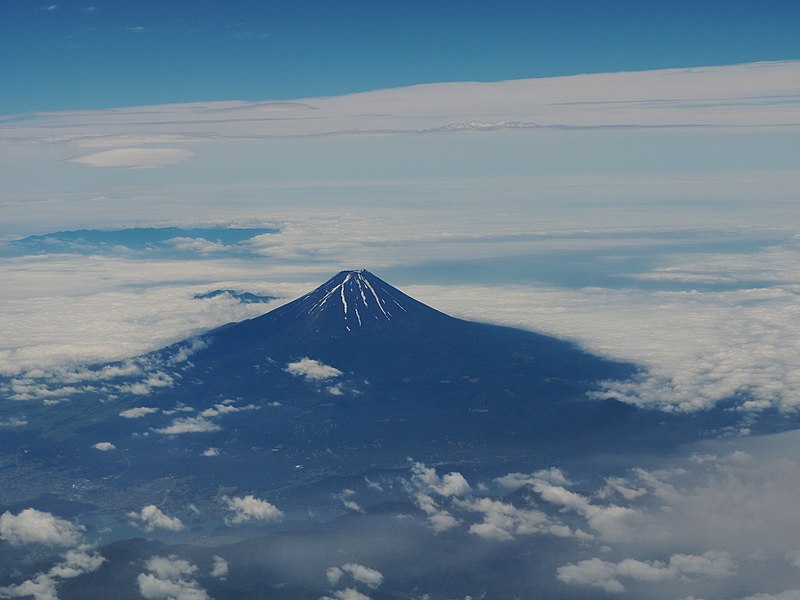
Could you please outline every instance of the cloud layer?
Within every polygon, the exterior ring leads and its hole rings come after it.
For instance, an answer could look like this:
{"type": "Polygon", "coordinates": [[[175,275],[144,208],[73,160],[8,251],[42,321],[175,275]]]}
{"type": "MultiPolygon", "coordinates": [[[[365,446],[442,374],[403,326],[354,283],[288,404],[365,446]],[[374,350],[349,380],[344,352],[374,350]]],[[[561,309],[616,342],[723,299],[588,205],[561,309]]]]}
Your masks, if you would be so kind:
{"type": "Polygon", "coordinates": [[[173,148],[119,148],[85,155],[69,159],[72,162],[97,167],[116,167],[146,169],[151,168],[157,168],[177,164],[189,159],[193,153],[189,150],[173,148]]]}

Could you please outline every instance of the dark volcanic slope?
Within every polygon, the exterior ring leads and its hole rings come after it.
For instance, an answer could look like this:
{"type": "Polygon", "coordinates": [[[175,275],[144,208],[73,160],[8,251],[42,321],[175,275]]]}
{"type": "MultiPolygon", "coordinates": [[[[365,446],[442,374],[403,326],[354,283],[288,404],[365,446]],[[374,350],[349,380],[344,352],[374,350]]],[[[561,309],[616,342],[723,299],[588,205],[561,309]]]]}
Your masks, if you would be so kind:
{"type": "MultiPolygon", "coordinates": [[[[425,404],[441,404],[449,397],[468,407],[477,400],[486,403],[501,402],[501,397],[519,397],[534,405],[546,406],[549,399],[535,396],[537,391],[554,390],[578,397],[597,379],[630,375],[634,369],[629,365],[622,365],[587,354],[570,343],[525,331],[465,321],[451,317],[413,299],[367,271],[342,271],[312,292],[261,317],[224,327],[209,334],[211,341],[208,349],[195,355],[192,360],[198,367],[213,370],[228,369],[245,379],[252,379],[253,366],[261,361],[285,367],[289,362],[308,357],[337,368],[356,380],[367,379],[372,387],[382,386],[375,393],[374,402],[382,402],[394,387],[435,386],[426,390],[425,404]]],[[[241,389],[246,392],[248,383],[244,383],[241,389]]]]}
{"type": "Polygon", "coordinates": [[[188,361],[169,361],[187,344],[177,345],[140,358],[171,377],[171,385],[150,385],[150,393],[137,395],[137,386],[131,384],[112,395],[99,392],[43,409],[41,420],[30,415],[28,429],[19,433],[35,450],[29,455],[88,479],[125,477],[130,483],[185,476],[208,487],[212,498],[219,485],[230,485],[252,489],[277,489],[333,477],[354,477],[369,471],[404,465],[407,458],[490,467],[545,466],[591,454],[660,449],[696,437],[698,429],[723,426],[719,413],[676,418],[586,396],[602,379],[630,377],[636,368],[593,356],[566,342],[531,332],[459,320],[418,302],[367,271],[343,271],[312,292],[261,317],[220,328],[205,334],[188,361]],[[139,418],[122,418],[119,413],[133,407],[146,407],[151,411],[139,418]],[[100,441],[112,442],[120,452],[99,452],[91,446],[100,441]],[[31,440],[37,428],[49,437],[39,446],[31,440]],[[197,459],[206,448],[218,448],[217,457],[197,459]]]}

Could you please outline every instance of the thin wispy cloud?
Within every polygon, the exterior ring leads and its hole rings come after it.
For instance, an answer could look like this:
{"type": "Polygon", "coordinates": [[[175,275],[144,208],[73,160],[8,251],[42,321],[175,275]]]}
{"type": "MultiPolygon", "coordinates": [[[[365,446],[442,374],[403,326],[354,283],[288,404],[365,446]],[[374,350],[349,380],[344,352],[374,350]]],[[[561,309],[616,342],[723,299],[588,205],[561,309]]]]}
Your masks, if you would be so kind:
{"type": "Polygon", "coordinates": [[[115,167],[119,168],[142,169],[159,168],[177,164],[187,160],[194,154],[190,150],[173,148],[119,148],[101,152],[84,155],[68,159],[70,162],[82,164],[94,167],[109,168],[115,167]]]}

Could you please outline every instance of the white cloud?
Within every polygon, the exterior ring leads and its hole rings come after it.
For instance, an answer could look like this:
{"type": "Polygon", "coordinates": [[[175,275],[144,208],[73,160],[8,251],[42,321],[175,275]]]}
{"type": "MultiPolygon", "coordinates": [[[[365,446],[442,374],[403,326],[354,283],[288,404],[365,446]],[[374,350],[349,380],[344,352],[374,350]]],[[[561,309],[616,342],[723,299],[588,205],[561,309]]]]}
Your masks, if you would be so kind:
{"type": "Polygon", "coordinates": [[[559,507],[563,510],[576,512],[586,519],[587,525],[593,530],[604,540],[614,542],[629,540],[645,534],[640,529],[644,516],[640,510],[633,508],[613,504],[605,505],[594,504],[587,498],[562,486],[554,485],[542,480],[533,483],[533,489],[544,501],[559,507]]]}
{"type": "MultiPolygon", "coordinates": [[[[179,342],[226,323],[254,317],[267,311],[264,304],[203,303],[191,299],[198,284],[164,286],[163,281],[177,282],[184,278],[199,281],[210,280],[208,286],[215,286],[214,275],[237,276],[257,272],[248,267],[200,265],[206,261],[157,262],[114,259],[107,257],[57,257],[0,261],[0,277],[9,280],[11,289],[0,290],[0,328],[5,332],[0,344],[0,374],[16,375],[23,371],[42,368],[53,372],[54,380],[78,390],[76,383],[101,384],[119,376],[136,377],[147,366],[128,360],[117,368],[103,368],[98,371],[74,367],[76,363],[99,363],[126,359],[179,342]],[[41,280],[49,281],[50,290],[41,287],[41,280]],[[102,283],[95,283],[87,274],[94,274],[102,283]],[[126,279],[140,289],[126,288],[126,279]]],[[[181,363],[206,346],[205,341],[195,338],[175,353],[174,362],[181,363]]],[[[231,282],[232,286],[245,287],[249,285],[231,282]]],[[[288,289],[300,291],[295,285],[288,289]]]]}
{"type": "Polygon", "coordinates": [[[479,498],[474,500],[458,502],[458,506],[463,509],[482,514],[483,522],[470,525],[469,532],[485,539],[501,541],[510,541],[517,535],[551,534],[560,537],[571,537],[573,533],[570,528],[552,519],[545,513],[536,509],[527,509],[519,508],[513,505],[489,498],[479,498]]]}
{"type": "Polygon", "coordinates": [[[383,583],[383,575],[378,571],[360,564],[350,562],[337,567],[332,567],[326,570],[326,575],[328,580],[331,585],[338,584],[343,575],[350,575],[354,581],[365,585],[373,589],[377,589],[383,583]]]}
{"type": "Polygon", "coordinates": [[[60,579],[74,578],[82,574],[95,571],[105,562],[105,558],[86,547],[80,547],[68,551],[64,554],[62,562],[58,563],[47,572],[38,574],[31,578],[19,584],[0,587],[0,597],[7,598],[18,598],[33,597],[33,600],[58,600],[57,586],[60,579]]]}
{"type": "MultiPolygon", "coordinates": [[[[725,291],[662,291],[592,288],[570,291],[541,286],[537,288],[511,287],[501,290],[496,287],[445,288],[419,287],[407,290],[424,302],[428,297],[439,308],[460,316],[526,328],[573,340],[595,353],[642,365],[648,370],[632,380],[606,383],[604,395],[639,405],[675,411],[707,410],[723,400],[739,397],[743,408],[755,410],[773,407],[789,412],[800,405],[800,373],[792,366],[800,361],[800,349],[791,341],[800,335],[797,296],[800,273],[788,261],[782,260],[781,271],[788,284],[776,286],[725,291]]],[[[793,251],[793,261],[800,265],[800,252],[793,251]]],[[[767,263],[772,259],[765,255],[762,260],[767,263]]]]}
{"type": "Polygon", "coordinates": [[[69,159],[70,162],[78,163],[96,167],[152,168],[157,168],[181,163],[193,156],[193,152],[185,149],[169,148],[117,148],[115,149],[79,156],[69,159]]]}
{"type": "Polygon", "coordinates": [[[156,432],[167,435],[178,435],[188,433],[195,433],[214,432],[222,429],[219,425],[202,417],[184,417],[174,419],[169,426],[155,429],[156,432]]]}
{"type": "Polygon", "coordinates": [[[215,457],[220,455],[220,452],[218,448],[212,447],[210,447],[206,449],[201,453],[201,456],[206,457],[215,457]]]}
{"type": "Polygon", "coordinates": [[[354,490],[348,488],[343,490],[339,493],[334,495],[334,497],[340,500],[345,508],[349,510],[354,512],[363,513],[364,509],[352,498],[357,494],[354,490]]]}
{"type": "Polygon", "coordinates": [[[216,578],[225,579],[229,572],[229,566],[227,561],[223,558],[219,556],[214,556],[212,568],[210,574],[211,576],[216,578]]]}
{"type": "Polygon", "coordinates": [[[333,592],[331,596],[324,596],[319,599],[321,600],[370,600],[370,597],[353,588],[346,588],[346,589],[333,592]]]}
{"type": "Polygon", "coordinates": [[[158,413],[160,409],[151,407],[135,407],[120,412],[119,415],[124,418],[133,419],[140,418],[150,414],[158,413]]]}
{"type": "Polygon", "coordinates": [[[109,442],[98,442],[91,447],[101,451],[105,452],[116,449],[116,447],[113,443],[109,442]]]}
{"type": "Polygon", "coordinates": [[[15,515],[7,511],[0,515],[0,538],[15,546],[25,544],[35,543],[50,546],[76,546],[82,538],[84,528],[48,513],[31,508],[27,508],[15,515]]]}
{"type": "Polygon", "coordinates": [[[439,495],[447,497],[452,496],[463,496],[471,491],[469,484],[463,476],[457,472],[452,472],[440,477],[433,468],[427,467],[424,463],[416,462],[412,467],[412,484],[418,490],[435,493],[439,495]]]}
{"type": "Polygon", "coordinates": [[[310,381],[321,381],[338,377],[343,374],[340,370],[310,358],[305,357],[297,361],[288,363],[284,370],[292,375],[303,377],[310,381]]]}
{"type": "Polygon", "coordinates": [[[192,576],[197,572],[197,567],[187,561],[174,556],[165,557],[153,556],[146,562],[145,567],[148,573],[140,573],[137,578],[140,595],[148,600],[210,600],[209,595],[192,576]]]}
{"type": "Polygon", "coordinates": [[[537,481],[541,480],[558,485],[566,486],[570,484],[562,470],[552,466],[551,468],[537,471],[531,475],[520,473],[511,473],[495,479],[495,482],[508,489],[516,489],[528,485],[532,485],[537,481]]]}
{"type": "Polygon", "coordinates": [[[208,254],[220,252],[228,249],[225,244],[218,242],[213,242],[203,238],[175,237],[164,243],[170,244],[179,250],[197,252],[201,254],[208,254]]]}
{"type": "Polygon", "coordinates": [[[235,406],[232,402],[223,402],[215,405],[200,412],[200,416],[204,418],[213,418],[222,415],[235,413],[243,411],[257,410],[258,406],[251,404],[240,407],[235,406]]]}
{"type": "Polygon", "coordinates": [[[643,561],[632,559],[627,559],[614,563],[595,558],[557,568],[557,578],[566,584],[598,587],[609,593],[620,593],[626,590],[622,580],[630,580],[643,583],[654,584],[682,580],[701,578],[722,579],[736,574],[737,566],[727,552],[709,551],[701,555],[673,554],[667,561],[643,561]]]}
{"type": "Polygon", "coordinates": [[[276,507],[267,501],[249,494],[243,497],[230,497],[224,496],[222,499],[228,509],[232,514],[225,519],[228,524],[239,524],[255,520],[262,521],[280,521],[283,517],[283,513],[276,507]]]}
{"type": "Polygon", "coordinates": [[[132,524],[139,526],[147,532],[152,532],[158,529],[164,529],[170,531],[180,531],[184,529],[184,525],[178,517],[170,517],[163,512],[155,505],[145,505],[140,512],[131,512],[127,513],[128,518],[131,519],[132,524]]]}

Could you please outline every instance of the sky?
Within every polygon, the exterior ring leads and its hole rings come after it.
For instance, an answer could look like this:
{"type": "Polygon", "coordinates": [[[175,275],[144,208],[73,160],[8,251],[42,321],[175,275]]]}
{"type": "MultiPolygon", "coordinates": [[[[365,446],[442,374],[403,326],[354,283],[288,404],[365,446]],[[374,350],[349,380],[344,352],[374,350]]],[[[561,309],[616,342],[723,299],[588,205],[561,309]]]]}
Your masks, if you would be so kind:
{"type": "Polygon", "coordinates": [[[175,0],[170,2],[6,0],[0,6],[0,114],[200,101],[287,99],[326,96],[416,84],[455,81],[490,81],[575,74],[716,65],[800,58],[796,33],[800,25],[800,7],[791,0],[719,0],[656,2],[631,0],[591,1],[586,0],[481,2],[476,0],[429,2],[415,0],[399,3],[362,1],[233,2],[175,0]]]}
{"type": "MultiPolygon", "coordinates": [[[[800,408],[800,43],[800,4],[793,2],[227,2],[5,2],[0,2],[0,330],[0,376],[16,381],[20,403],[41,402],[39,381],[54,385],[88,363],[130,358],[229,322],[255,316],[313,289],[339,270],[364,267],[421,301],[456,316],[525,328],[568,339],[597,354],[641,365],[637,378],[604,384],[603,394],[638,406],[666,411],[699,412],[734,399],[742,424],[725,438],[624,475],[608,473],[607,485],[584,497],[537,475],[533,484],[590,524],[610,503],[627,506],[642,519],[614,554],[577,553],[557,574],[564,585],[638,596],[798,598],[796,531],[779,536],[796,512],[797,435],[752,437],[750,427],[765,410],[794,416],[800,408]],[[232,297],[194,298],[216,289],[247,291],[277,298],[266,304],[240,304],[232,297]],[[58,240],[54,232],[85,229],[132,230],[100,236],[88,232],[58,240]],[[665,546],[652,529],[683,532],[665,546]],[[183,236],[147,232],[162,227],[186,227],[183,236]],[[254,227],[251,234],[225,234],[225,229],[254,227]],[[727,595],[716,586],[739,577],[727,595]],[[692,587],[704,568],[712,579],[692,587]]],[[[478,498],[435,498],[455,514],[485,510],[478,498]]],[[[138,519],[161,517],[146,505],[138,519]]],[[[144,580],[159,577],[155,562],[144,580]]]]}

